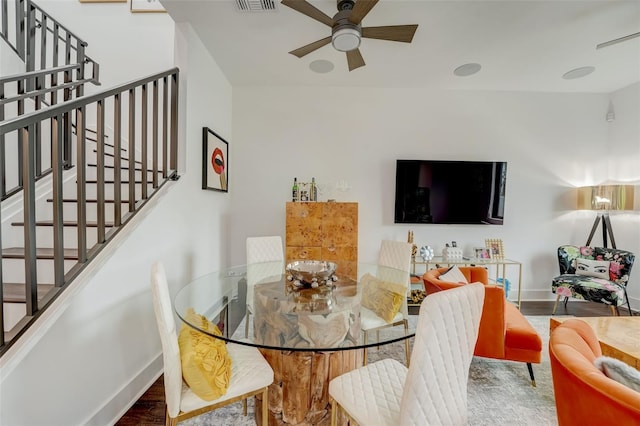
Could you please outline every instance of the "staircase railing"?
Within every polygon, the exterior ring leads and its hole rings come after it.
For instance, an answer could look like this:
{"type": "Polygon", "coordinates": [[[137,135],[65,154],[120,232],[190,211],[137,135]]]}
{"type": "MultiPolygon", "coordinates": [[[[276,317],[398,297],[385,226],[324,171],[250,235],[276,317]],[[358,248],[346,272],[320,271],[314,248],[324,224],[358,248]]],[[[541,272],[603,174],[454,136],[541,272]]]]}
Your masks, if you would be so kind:
{"type": "MultiPolygon", "coordinates": [[[[0,0],[0,35],[24,62],[27,73],[0,78],[0,122],[16,116],[83,95],[85,82],[99,85],[99,65],[85,54],[86,43],[67,28],[30,0],[0,0]]],[[[0,163],[3,167],[0,176],[0,199],[4,200],[22,189],[22,164],[21,151],[6,141],[4,135],[0,135],[0,163]]],[[[36,152],[36,180],[44,177],[51,171],[49,155],[42,149],[42,131],[37,127],[35,136],[36,152]]],[[[63,133],[64,141],[63,160],[67,169],[73,165],[70,149],[71,141],[71,131],[63,133]]],[[[65,116],[65,120],[70,120],[69,116],[65,116]]]]}
{"type": "MultiPolygon", "coordinates": [[[[57,104],[59,100],[66,101],[72,98],[78,87],[88,82],[100,84],[92,79],[81,79],[81,64],[71,64],[63,66],[6,77],[0,78],[0,123],[7,118],[19,116],[31,111],[57,104]],[[30,92],[26,89],[30,86],[34,87],[30,92]]],[[[3,200],[22,190],[21,167],[22,163],[19,150],[8,157],[5,143],[6,139],[3,134],[0,138],[0,163],[4,165],[0,178],[0,199],[3,200]]],[[[35,137],[36,149],[36,181],[51,172],[50,157],[43,158],[43,151],[42,146],[43,140],[51,140],[50,135],[42,135],[42,129],[37,128],[35,137]]],[[[64,140],[63,160],[66,168],[70,168],[72,164],[70,145],[71,145],[71,132],[65,132],[63,136],[64,140]]],[[[70,120],[67,115],[64,120],[70,120]]]]}
{"type": "MultiPolygon", "coordinates": [[[[24,281],[16,284],[22,289],[26,304],[26,315],[9,331],[0,336],[0,355],[17,339],[140,209],[166,181],[177,179],[178,69],[174,68],[130,83],[120,85],[100,93],[80,97],[8,120],[0,122],[0,140],[16,139],[21,154],[22,204],[22,220],[12,224],[23,227],[23,247],[1,247],[4,259],[22,260],[24,264],[24,281]],[[40,181],[38,190],[45,184],[50,185],[53,219],[44,221],[37,216],[35,185],[37,173],[35,168],[36,138],[39,128],[51,129],[51,182],[40,181]],[[64,156],[64,134],[71,133],[71,121],[68,117],[73,115],[76,127],[74,139],[76,156],[75,183],[70,186],[63,185],[64,156]],[[36,245],[36,230],[37,226],[47,226],[53,230],[52,247],[43,248],[36,245]],[[38,277],[38,261],[53,262],[53,284],[49,286],[38,277]],[[76,202],[75,221],[63,217],[63,203],[76,202]],[[96,133],[95,143],[86,137],[89,114],[95,122],[96,133]],[[74,227],[77,231],[76,241],[63,237],[64,227],[74,227]],[[90,201],[96,205],[95,222],[87,219],[87,205],[90,201]],[[105,142],[107,128],[112,129],[112,145],[105,142]],[[95,156],[95,165],[87,162],[87,152],[95,156]],[[88,177],[88,167],[95,171],[95,178],[88,177]],[[87,244],[90,230],[95,244],[87,244]],[[107,222],[107,208],[114,221],[107,222]],[[87,194],[91,192],[93,199],[89,200],[87,194]],[[112,173],[112,178],[107,178],[106,173],[112,173]],[[106,197],[110,188],[111,198],[106,197]]],[[[3,279],[2,262],[0,262],[0,298],[5,301],[4,290],[8,284],[3,279]]],[[[0,307],[0,329],[4,330],[4,307],[0,307]]]]}
{"type": "MultiPolygon", "coordinates": [[[[27,72],[72,64],[80,64],[79,74],[82,79],[92,79],[98,82],[99,74],[99,65],[85,54],[87,43],[30,0],[0,0],[0,35],[25,63],[27,72]],[[90,70],[89,77],[84,73],[90,70]]],[[[26,89],[32,90],[32,86],[26,89]]],[[[79,91],[78,96],[83,95],[79,91]]],[[[80,85],[77,89],[82,90],[80,85]]]]}

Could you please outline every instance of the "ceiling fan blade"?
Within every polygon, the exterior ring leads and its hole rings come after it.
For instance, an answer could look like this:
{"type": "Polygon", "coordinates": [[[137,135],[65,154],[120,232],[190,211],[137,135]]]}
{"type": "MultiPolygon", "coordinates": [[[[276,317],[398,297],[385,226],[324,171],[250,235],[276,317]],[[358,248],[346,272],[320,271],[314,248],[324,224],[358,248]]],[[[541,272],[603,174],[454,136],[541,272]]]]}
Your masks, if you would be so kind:
{"type": "Polygon", "coordinates": [[[322,23],[331,27],[333,26],[333,19],[309,3],[305,0],[282,0],[281,3],[305,15],[322,23]]]}
{"type": "Polygon", "coordinates": [[[632,34],[623,37],[612,40],[602,43],[598,44],[595,49],[599,49],[631,39],[638,37],[640,37],[640,32],[632,34]]]}
{"type": "Polygon", "coordinates": [[[324,38],[304,46],[289,52],[291,54],[300,58],[316,50],[321,47],[330,43],[331,41],[331,36],[324,38]]]}
{"type": "Polygon", "coordinates": [[[358,48],[347,52],[346,53],[348,63],[349,71],[356,69],[365,65],[364,60],[358,48]]]}
{"type": "Polygon", "coordinates": [[[380,0],[357,0],[354,7],[353,7],[351,15],[349,17],[349,21],[355,24],[359,24],[362,20],[378,2],[380,0]]]}
{"type": "Polygon", "coordinates": [[[385,40],[410,43],[412,40],[418,25],[399,25],[397,26],[391,26],[369,27],[362,28],[362,37],[385,40]]]}

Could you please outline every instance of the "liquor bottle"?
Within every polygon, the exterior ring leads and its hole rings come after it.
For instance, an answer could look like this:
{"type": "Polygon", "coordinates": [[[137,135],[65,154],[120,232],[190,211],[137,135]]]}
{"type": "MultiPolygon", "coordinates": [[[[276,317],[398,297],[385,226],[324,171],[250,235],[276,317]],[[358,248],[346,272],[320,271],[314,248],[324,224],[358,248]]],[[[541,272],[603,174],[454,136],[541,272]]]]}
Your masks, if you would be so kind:
{"type": "Polygon", "coordinates": [[[297,178],[294,177],[294,181],[292,189],[292,201],[298,201],[298,189],[297,178]]]}
{"type": "Polygon", "coordinates": [[[317,189],[314,176],[312,178],[310,194],[310,201],[317,201],[317,189]]]}

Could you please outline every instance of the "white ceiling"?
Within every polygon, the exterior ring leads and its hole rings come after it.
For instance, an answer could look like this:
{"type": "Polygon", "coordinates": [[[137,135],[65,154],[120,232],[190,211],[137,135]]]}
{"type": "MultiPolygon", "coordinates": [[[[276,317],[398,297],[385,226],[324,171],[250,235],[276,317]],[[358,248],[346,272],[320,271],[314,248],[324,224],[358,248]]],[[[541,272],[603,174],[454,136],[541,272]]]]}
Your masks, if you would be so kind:
{"type": "MultiPolygon", "coordinates": [[[[233,0],[162,0],[163,4],[176,22],[190,22],[233,86],[345,86],[514,90],[554,92],[593,92],[608,93],[640,81],[640,37],[597,50],[597,44],[640,31],[640,1],[584,1],[572,0],[550,1],[481,1],[381,0],[362,21],[363,27],[410,24],[419,24],[412,44],[363,38],[360,49],[367,66],[348,72],[345,54],[337,51],[329,44],[300,59],[287,52],[330,35],[330,28],[276,1],[276,12],[239,12],[233,0]],[[460,65],[474,62],[483,65],[480,73],[465,77],[453,76],[453,70],[460,65]],[[585,66],[594,66],[596,71],[582,79],[567,80],[561,77],[566,71],[585,66]],[[320,59],[327,60],[336,65],[330,73],[320,74],[309,70],[310,62],[320,59]]],[[[331,17],[337,12],[335,0],[310,0],[311,4],[331,17]]]]}

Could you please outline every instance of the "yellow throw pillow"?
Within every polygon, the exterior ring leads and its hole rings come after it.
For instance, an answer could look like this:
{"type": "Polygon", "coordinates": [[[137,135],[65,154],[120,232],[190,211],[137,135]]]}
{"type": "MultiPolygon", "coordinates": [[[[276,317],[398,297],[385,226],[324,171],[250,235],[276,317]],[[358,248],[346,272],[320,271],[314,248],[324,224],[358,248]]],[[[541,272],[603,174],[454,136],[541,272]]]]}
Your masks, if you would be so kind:
{"type": "MultiPolygon", "coordinates": [[[[178,339],[179,344],[183,379],[197,396],[204,400],[209,401],[217,399],[225,394],[229,386],[231,374],[231,360],[224,341],[213,337],[196,330],[190,326],[183,323],[178,339]]],[[[204,316],[196,313],[193,308],[188,308],[185,320],[213,334],[220,335],[222,334],[216,325],[207,320],[204,316]]]]}
{"type": "Polygon", "coordinates": [[[384,319],[387,323],[391,323],[402,305],[403,299],[407,297],[407,285],[383,281],[369,274],[362,277],[360,283],[362,286],[362,305],[384,319]]]}

